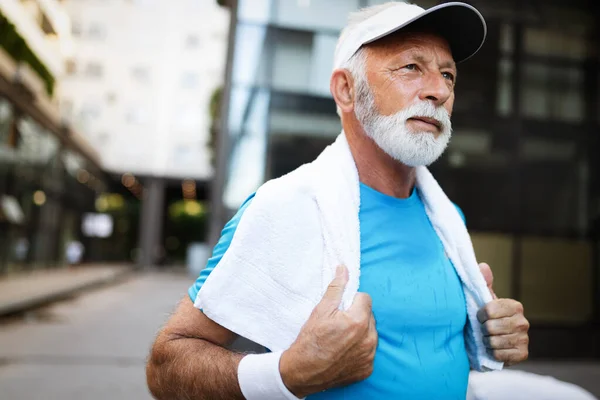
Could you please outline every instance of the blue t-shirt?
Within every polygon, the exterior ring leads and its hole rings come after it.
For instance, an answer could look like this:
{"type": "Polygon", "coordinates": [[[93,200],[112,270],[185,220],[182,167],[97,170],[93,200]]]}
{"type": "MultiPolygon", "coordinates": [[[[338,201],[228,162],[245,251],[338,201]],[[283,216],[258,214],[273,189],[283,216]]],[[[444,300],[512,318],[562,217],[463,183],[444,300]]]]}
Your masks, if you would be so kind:
{"type": "MultiPolygon", "coordinates": [[[[361,201],[359,216],[361,235],[361,270],[359,291],[368,293],[372,297],[374,314],[379,338],[373,373],[368,379],[345,387],[333,389],[310,396],[310,400],[353,399],[465,399],[468,380],[469,368],[463,333],[466,322],[466,304],[460,281],[445,251],[426,214],[425,209],[416,189],[408,199],[400,199],[385,195],[361,183],[360,191],[361,201]]],[[[196,282],[189,289],[190,298],[194,301],[201,286],[227,250],[239,221],[254,196],[251,196],[224,229],[212,256],[196,282]]]]}

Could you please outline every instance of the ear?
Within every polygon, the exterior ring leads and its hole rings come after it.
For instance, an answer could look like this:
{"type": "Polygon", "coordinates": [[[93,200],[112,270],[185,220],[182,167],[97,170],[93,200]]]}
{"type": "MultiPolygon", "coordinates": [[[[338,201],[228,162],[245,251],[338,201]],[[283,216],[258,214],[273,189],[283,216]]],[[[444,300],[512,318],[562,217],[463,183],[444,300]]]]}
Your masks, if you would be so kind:
{"type": "Polygon", "coordinates": [[[330,82],[330,90],[337,105],[344,113],[353,111],[355,94],[354,89],[354,83],[353,78],[348,70],[344,69],[336,69],[332,74],[330,82]]]}

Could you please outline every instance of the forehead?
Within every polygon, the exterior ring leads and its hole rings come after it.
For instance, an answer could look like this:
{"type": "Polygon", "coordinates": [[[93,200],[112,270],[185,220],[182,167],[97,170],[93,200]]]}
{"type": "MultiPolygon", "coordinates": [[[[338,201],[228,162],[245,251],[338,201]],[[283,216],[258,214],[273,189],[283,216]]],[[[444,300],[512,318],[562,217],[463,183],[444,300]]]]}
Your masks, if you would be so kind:
{"type": "Polygon", "coordinates": [[[407,32],[401,31],[387,36],[372,43],[366,46],[370,56],[384,60],[391,57],[396,57],[404,54],[406,55],[411,54],[416,55],[420,54],[425,55],[426,53],[435,54],[436,57],[441,58],[446,62],[454,62],[452,55],[451,49],[446,39],[436,33],[428,32],[407,32]]]}

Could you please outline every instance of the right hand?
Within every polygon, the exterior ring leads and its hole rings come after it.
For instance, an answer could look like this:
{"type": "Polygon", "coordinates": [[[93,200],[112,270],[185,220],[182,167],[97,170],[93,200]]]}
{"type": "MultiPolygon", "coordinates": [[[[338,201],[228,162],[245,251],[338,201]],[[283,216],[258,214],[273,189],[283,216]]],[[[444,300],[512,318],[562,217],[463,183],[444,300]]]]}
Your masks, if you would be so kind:
{"type": "Polygon", "coordinates": [[[378,339],[370,296],[365,293],[357,293],[351,306],[347,311],[340,311],[339,307],[348,279],[348,272],[345,266],[339,266],[333,279],[319,304],[315,307],[311,315],[301,330],[295,342],[282,355],[280,362],[280,371],[284,384],[295,395],[301,398],[333,387],[345,385],[366,379],[371,375],[378,339]]]}

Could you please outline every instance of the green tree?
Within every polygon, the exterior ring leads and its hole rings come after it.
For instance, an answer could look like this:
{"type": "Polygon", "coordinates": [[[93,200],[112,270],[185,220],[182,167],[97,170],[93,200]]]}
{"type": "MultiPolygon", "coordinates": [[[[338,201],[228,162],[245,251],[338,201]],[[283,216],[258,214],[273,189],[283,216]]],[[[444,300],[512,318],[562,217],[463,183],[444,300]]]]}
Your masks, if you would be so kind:
{"type": "Polygon", "coordinates": [[[223,87],[219,87],[214,90],[211,96],[209,106],[209,114],[211,122],[210,125],[210,132],[209,140],[207,144],[210,154],[210,158],[211,164],[214,168],[216,164],[217,141],[220,130],[220,121],[221,107],[223,91],[223,87]]]}

